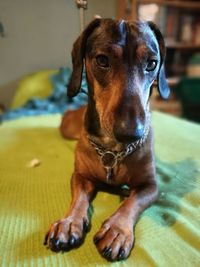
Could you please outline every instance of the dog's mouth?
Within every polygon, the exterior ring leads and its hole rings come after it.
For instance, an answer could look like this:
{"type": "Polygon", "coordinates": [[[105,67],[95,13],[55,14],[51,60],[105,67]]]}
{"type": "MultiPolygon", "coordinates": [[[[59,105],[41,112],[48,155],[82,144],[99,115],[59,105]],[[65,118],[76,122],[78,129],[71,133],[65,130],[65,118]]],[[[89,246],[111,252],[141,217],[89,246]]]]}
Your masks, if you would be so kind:
{"type": "Polygon", "coordinates": [[[128,153],[132,152],[136,150],[144,144],[146,140],[149,133],[150,124],[149,126],[149,123],[145,128],[145,130],[143,136],[139,139],[133,142],[127,143],[121,143],[111,140],[107,137],[102,138],[105,142],[105,146],[101,144],[101,143],[95,140],[95,138],[88,136],[89,141],[92,146],[97,150],[105,151],[109,151],[113,153],[120,153],[125,152],[123,153],[128,153]],[[112,148],[109,148],[109,144],[110,146],[112,148]]]}
{"type": "MultiPolygon", "coordinates": [[[[131,138],[130,139],[128,138],[123,141],[118,141],[113,132],[112,133],[109,131],[105,131],[105,133],[99,136],[89,135],[88,138],[91,144],[92,143],[97,147],[101,148],[104,151],[109,151],[121,153],[119,152],[124,151],[128,151],[133,149],[134,151],[136,150],[144,144],[146,140],[149,133],[150,127],[150,112],[147,112],[148,116],[146,118],[143,135],[139,138],[135,140],[131,138]]],[[[106,128],[104,127],[103,127],[104,129],[106,128]]]]}
{"type": "Polygon", "coordinates": [[[96,151],[103,158],[106,154],[108,158],[113,156],[118,160],[116,161],[120,161],[127,156],[131,154],[138,149],[143,146],[147,139],[150,129],[150,115],[147,119],[143,136],[139,139],[133,142],[127,143],[120,143],[113,139],[108,137],[104,137],[102,143],[98,138],[98,142],[93,136],[88,136],[89,141],[96,151]]]}

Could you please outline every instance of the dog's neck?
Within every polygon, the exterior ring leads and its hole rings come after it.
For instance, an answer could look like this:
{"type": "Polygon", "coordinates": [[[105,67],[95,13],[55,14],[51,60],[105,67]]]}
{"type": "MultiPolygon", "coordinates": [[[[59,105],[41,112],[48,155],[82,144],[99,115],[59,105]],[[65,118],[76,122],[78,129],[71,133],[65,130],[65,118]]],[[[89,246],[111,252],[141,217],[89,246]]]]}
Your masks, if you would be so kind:
{"type": "Polygon", "coordinates": [[[87,134],[87,137],[90,143],[91,145],[92,143],[93,147],[100,148],[105,151],[119,152],[127,150],[127,147],[134,147],[134,150],[137,150],[145,141],[148,135],[150,129],[151,117],[150,113],[148,113],[149,115],[146,120],[146,124],[144,132],[144,135],[139,139],[134,142],[130,143],[122,143],[117,141],[116,138],[109,136],[105,134],[95,135],[87,134]]]}
{"type": "Polygon", "coordinates": [[[88,139],[91,145],[92,143],[93,147],[95,146],[101,148],[106,151],[106,150],[111,151],[119,152],[125,149],[126,148],[126,144],[120,143],[115,139],[105,135],[97,136],[92,135],[88,135],[88,139]]]}
{"type": "Polygon", "coordinates": [[[144,135],[139,139],[134,142],[127,144],[125,144],[117,142],[114,140],[105,137],[101,139],[97,138],[94,138],[94,136],[88,136],[89,143],[93,146],[99,155],[101,155],[104,153],[111,152],[111,153],[128,155],[132,153],[144,144],[146,140],[149,133],[150,126],[149,123],[147,127],[146,127],[144,135]],[[99,140],[103,140],[103,142],[99,142],[99,140]],[[98,141],[94,140],[97,139],[98,141]]]}
{"type": "Polygon", "coordinates": [[[89,142],[91,145],[96,151],[99,156],[101,165],[106,169],[106,178],[107,182],[111,182],[113,177],[114,168],[118,165],[128,156],[133,153],[142,146],[145,142],[149,133],[150,128],[150,124],[148,123],[144,133],[143,137],[132,143],[128,144],[124,144],[113,142],[114,146],[108,149],[108,148],[97,143],[89,136],[88,137],[89,142]]]}

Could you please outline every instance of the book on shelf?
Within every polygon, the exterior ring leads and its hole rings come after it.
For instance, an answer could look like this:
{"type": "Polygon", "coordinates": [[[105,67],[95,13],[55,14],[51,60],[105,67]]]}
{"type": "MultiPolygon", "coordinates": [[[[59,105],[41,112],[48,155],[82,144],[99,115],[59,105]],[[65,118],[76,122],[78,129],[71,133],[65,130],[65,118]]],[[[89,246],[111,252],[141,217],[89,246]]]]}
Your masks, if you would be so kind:
{"type": "Polygon", "coordinates": [[[163,5],[159,5],[155,3],[151,3],[149,4],[140,4],[138,7],[138,17],[140,20],[153,21],[160,29],[165,38],[167,44],[173,45],[178,43],[185,44],[191,44],[200,45],[200,17],[198,12],[192,14],[189,10],[176,8],[173,6],[163,5]]]}
{"type": "Polygon", "coordinates": [[[166,7],[164,6],[158,5],[155,3],[151,3],[149,4],[140,4],[138,8],[138,19],[144,21],[152,21],[158,26],[162,33],[163,34],[165,33],[165,29],[166,7]]]}
{"type": "Polygon", "coordinates": [[[194,20],[194,27],[193,36],[193,40],[194,44],[199,45],[200,47],[200,16],[197,16],[194,20]]]}

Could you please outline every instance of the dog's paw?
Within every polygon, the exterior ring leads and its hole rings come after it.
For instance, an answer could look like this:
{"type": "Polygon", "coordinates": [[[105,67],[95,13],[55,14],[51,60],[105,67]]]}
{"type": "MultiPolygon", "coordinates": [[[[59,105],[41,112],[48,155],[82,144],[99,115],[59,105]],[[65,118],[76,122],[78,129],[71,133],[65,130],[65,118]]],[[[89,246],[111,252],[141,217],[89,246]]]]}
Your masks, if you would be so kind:
{"type": "Polygon", "coordinates": [[[90,227],[89,220],[86,218],[70,216],[68,217],[60,220],[54,223],[50,226],[50,228],[45,237],[44,244],[48,246],[51,250],[56,252],[63,251],[69,251],[69,250],[80,246],[84,240],[85,235],[89,230],[90,227]]]}
{"type": "Polygon", "coordinates": [[[95,235],[94,239],[94,243],[96,244],[98,250],[103,257],[110,261],[118,261],[126,259],[129,256],[134,243],[134,238],[133,227],[132,227],[128,225],[123,225],[116,221],[115,222],[110,220],[109,220],[104,223],[103,224],[99,232],[95,235]]]}

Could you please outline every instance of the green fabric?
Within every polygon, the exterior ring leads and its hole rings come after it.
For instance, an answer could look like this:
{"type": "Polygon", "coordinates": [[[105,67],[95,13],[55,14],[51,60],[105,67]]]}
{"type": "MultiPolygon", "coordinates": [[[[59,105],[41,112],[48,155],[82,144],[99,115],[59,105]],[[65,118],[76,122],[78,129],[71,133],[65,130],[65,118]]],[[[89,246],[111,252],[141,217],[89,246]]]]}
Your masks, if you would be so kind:
{"type": "Polygon", "coordinates": [[[6,267],[27,266],[45,266],[50,267],[75,266],[142,266],[176,267],[200,266],[200,126],[159,113],[153,113],[153,119],[158,177],[160,188],[160,196],[157,202],[143,213],[136,227],[136,243],[131,255],[126,261],[113,263],[109,263],[100,256],[92,240],[94,235],[100,227],[102,222],[118,208],[120,201],[120,197],[100,192],[93,202],[92,228],[83,245],[79,248],[66,253],[54,253],[43,246],[43,238],[51,223],[63,216],[69,205],[71,197],[70,188],[70,179],[73,169],[75,142],[63,140],[57,128],[60,122],[60,116],[44,116],[28,118],[7,122],[0,126],[0,257],[0,266],[6,267]],[[41,163],[38,167],[30,168],[26,165],[34,158],[40,159],[41,163]]]}

